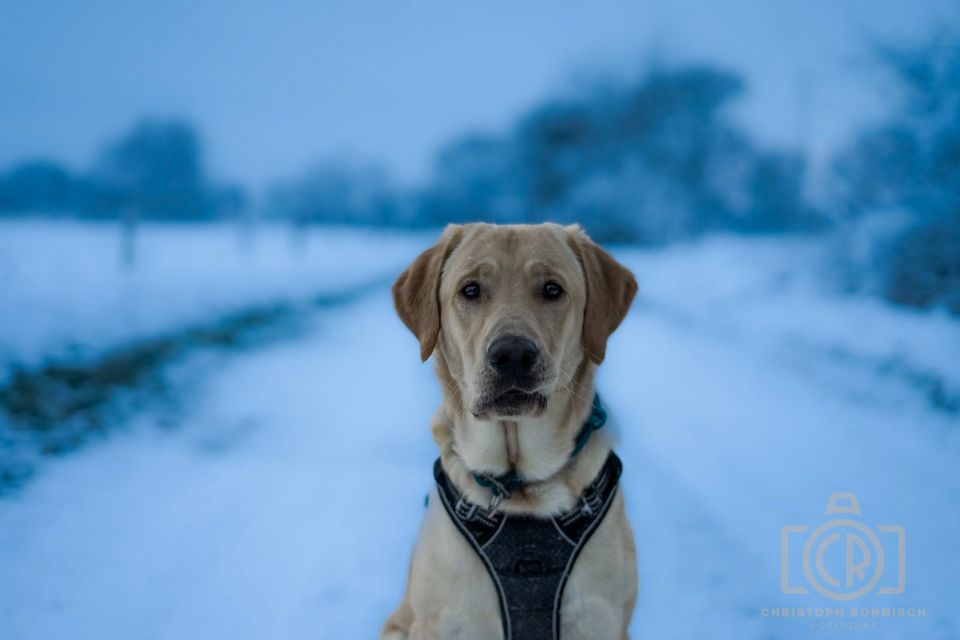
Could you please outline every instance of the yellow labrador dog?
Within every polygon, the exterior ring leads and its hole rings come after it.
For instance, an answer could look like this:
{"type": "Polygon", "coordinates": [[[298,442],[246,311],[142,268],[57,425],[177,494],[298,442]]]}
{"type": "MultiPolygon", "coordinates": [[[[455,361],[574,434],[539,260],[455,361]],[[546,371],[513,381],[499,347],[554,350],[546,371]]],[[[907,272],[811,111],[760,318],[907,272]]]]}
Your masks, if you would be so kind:
{"type": "Polygon", "coordinates": [[[594,371],[604,358],[607,340],[626,314],[637,289],[633,275],[588,238],[579,226],[470,224],[448,226],[437,244],[424,252],[402,273],[392,289],[398,315],[419,340],[422,360],[433,354],[444,397],[430,424],[440,455],[422,529],[414,551],[403,602],[385,623],[381,638],[390,640],[465,639],[625,639],[638,588],[634,540],[617,483],[621,466],[602,430],[594,431],[606,417],[594,394],[594,371]]]}

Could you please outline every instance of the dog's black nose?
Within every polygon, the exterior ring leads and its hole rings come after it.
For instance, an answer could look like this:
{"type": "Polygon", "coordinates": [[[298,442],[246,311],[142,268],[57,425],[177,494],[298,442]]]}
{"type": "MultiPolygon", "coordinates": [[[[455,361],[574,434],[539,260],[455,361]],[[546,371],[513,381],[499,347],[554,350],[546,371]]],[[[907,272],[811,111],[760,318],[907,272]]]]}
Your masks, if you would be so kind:
{"type": "Polygon", "coordinates": [[[512,379],[529,374],[539,359],[539,350],[533,341],[524,337],[512,335],[497,337],[490,345],[487,352],[488,361],[491,367],[501,376],[512,379]]]}

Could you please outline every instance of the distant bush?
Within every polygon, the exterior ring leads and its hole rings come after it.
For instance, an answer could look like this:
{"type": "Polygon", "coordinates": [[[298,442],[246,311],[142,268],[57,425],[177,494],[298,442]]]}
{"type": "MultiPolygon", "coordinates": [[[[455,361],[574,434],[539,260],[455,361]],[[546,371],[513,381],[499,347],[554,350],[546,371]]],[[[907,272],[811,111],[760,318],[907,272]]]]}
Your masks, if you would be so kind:
{"type": "Polygon", "coordinates": [[[954,215],[914,227],[897,240],[894,245],[886,281],[885,293],[889,299],[899,303],[918,307],[943,306],[953,313],[960,315],[960,215],[954,215]]]}
{"type": "Polygon", "coordinates": [[[273,186],[267,195],[266,210],[270,217],[285,219],[301,225],[316,223],[361,225],[383,225],[398,222],[400,213],[398,192],[389,185],[385,172],[374,166],[364,166],[343,162],[328,162],[314,166],[295,179],[273,186]]]}
{"type": "Polygon", "coordinates": [[[181,120],[148,120],[138,123],[124,135],[104,149],[94,169],[87,174],[76,174],[53,161],[33,161],[17,164],[5,175],[0,175],[0,214],[57,214],[103,218],[133,217],[160,220],[202,220],[232,215],[245,205],[246,195],[240,187],[212,185],[204,172],[201,139],[191,124],[181,120]]]}
{"type": "Polygon", "coordinates": [[[0,176],[0,212],[21,212],[55,214],[63,214],[75,210],[82,200],[81,186],[68,169],[52,161],[37,160],[23,162],[16,165],[4,176],[0,176]]]}
{"type": "Polygon", "coordinates": [[[893,240],[880,265],[882,289],[887,298],[895,302],[916,306],[943,305],[960,315],[960,47],[956,35],[945,31],[914,47],[881,49],[878,54],[901,93],[901,100],[887,122],[860,134],[836,160],[834,178],[841,210],[854,217],[889,209],[906,212],[910,219],[900,236],[893,240]]]}
{"type": "Polygon", "coordinates": [[[209,182],[205,173],[200,136],[189,122],[175,119],[167,120],[146,119],[138,123],[118,140],[104,148],[93,175],[94,186],[88,206],[91,211],[113,213],[118,206],[143,218],[169,220],[196,220],[217,218],[239,206],[243,194],[236,188],[215,188],[209,182]]]}
{"type": "Polygon", "coordinates": [[[476,134],[463,137],[444,147],[437,157],[434,176],[421,198],[421,218],[432,223],[481,219],[499,222],[535,222],[547,219],[563,222],[581,222],[600,240],[655,243],[691,236],[713,229],[734,229],[742,231],[782,231],[818,225],[820,218],[804,198],[805,164],[793,154],[760,150],[728,114],[728,105],[743,92],[739,76],[704,66],[674,69],[654,68],[632,83],[610,82],[558,99],[549,99],[523,116],[507,135],[500,137],[476,134]]]}

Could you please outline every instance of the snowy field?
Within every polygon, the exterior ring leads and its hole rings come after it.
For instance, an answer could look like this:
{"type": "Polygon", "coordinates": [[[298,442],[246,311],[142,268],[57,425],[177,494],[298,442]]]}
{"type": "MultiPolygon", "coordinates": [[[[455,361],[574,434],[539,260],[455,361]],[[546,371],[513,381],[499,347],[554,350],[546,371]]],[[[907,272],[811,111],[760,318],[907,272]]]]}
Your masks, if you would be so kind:
{"type": "MultiPolygon", "coordinates": [[[[347,287],[384,276],[384,284],[354,301],[312,311],[308,331],[256,348],[185,360],[176,369],[192,371],[183,411],[172,426],[146,407],[108,439],[49,462],[24,489],[0,499],[0,638],[7,639],[372,638],[399,600],[436,453],[426,423],[440,396],[428,365],[419,363],[417,345],[390,308],[389,278],[429,242],[422,236],[394,237],[353,232],[319,233],[301,254],[289,255],[280,234],[259,246],[263,260],[242,261],[224,230],[151,232],[170,241],[143,275],[144,293],[135,302],[109,289],[129,276],[113,273],[115,248],[77,228],[55,239],[67,246],[71,234],[104,247],[80,272],[66,265],[70,251],[46,267],[30,245],[0,234],[4,275],[17,291],[0,293],[30,323],[4,321],[0,345],[17,359],[36,362],[78,340],[101,348],[272,297],[307,296],[332,285],[347,287]],[[137,305],[138,321],[119,325],[108,311],[137,305]],[[73,287],[52,282],[73,272],[73,287]]],[[[625,470],[623,485],[638,544],[642,590],[631,631],[633,638],[960,638],[956,576],[960,575],[960,477],[956,472],[960,450],[960,324],[940,313],[904,311],[869,299],[839,296],[822,284],[829,259],[813,241],[718,238],[659,251],[621,250],[616,254],[636,272],[641,289],[633,310],[611,342],[598,385],[612,414],[625,470]],[[906,533],[905,593],[866,596],[852,603],[781,592],[781,528],[791,524],[820,525],[829,496],[838,492],[856,493],[866,525],[901,525],[906,533]],[[923,618],[877,620],[872,630],[824,629],[823,620],[765,618],[771,607],[853,607],[922,608],[923,618]]],[[[881,584],[896,583],[896,549],[889,551],[881,584]]],[[[798,546],[787,557],[803,585],[798,546]]]]}
{"type": "Polygon", "coordinates": [[[111,224],[37,222],[33,220],[0,220],[0,377],[11,364],[30,366],[52,359],[92,357],[119,344],[160,334],[261,303],[299,302],[317,293],[347,289],[380,277],[391,267],[401,267],[407,258],[409,242],[386,233],[326,230],[296,237],[286,226],[171,225],[141,224],[136,233],[129,265],[122,228],[111,224]]]}

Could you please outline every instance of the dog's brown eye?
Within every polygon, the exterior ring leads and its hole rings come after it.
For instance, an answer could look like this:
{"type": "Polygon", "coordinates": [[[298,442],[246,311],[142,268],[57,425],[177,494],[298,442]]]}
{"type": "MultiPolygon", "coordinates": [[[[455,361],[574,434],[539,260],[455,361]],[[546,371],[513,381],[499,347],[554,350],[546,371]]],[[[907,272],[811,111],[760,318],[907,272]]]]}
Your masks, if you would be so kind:
{"type": "Polygon", "coordinates": [[[563,290],[561,286],[555,282],[549,281],[543,286],[543,294],[546,299],[551,300],[556,300],[563,294],[563,290]]]}
{"type": "Polygon", "coordinates": [[[460,290],[460,294],[465,298],[470,299],[475,299],[479,297],[480,293],[480,287],[478,283],[474,282],[469,282],[460,290]]]}

